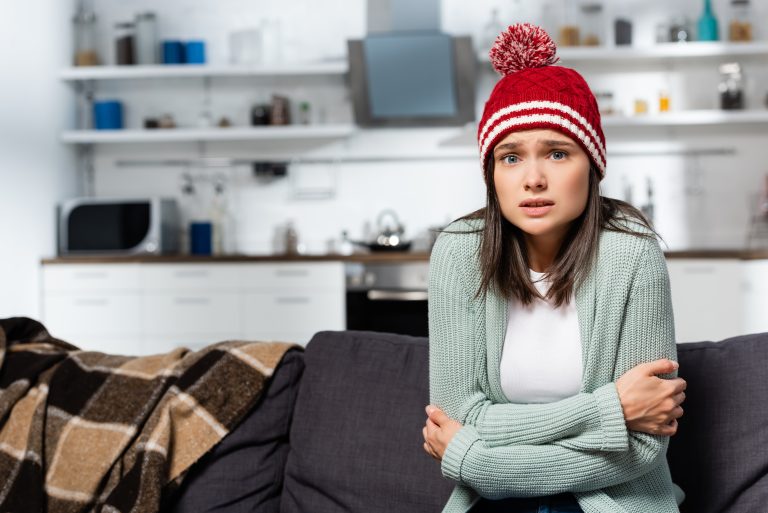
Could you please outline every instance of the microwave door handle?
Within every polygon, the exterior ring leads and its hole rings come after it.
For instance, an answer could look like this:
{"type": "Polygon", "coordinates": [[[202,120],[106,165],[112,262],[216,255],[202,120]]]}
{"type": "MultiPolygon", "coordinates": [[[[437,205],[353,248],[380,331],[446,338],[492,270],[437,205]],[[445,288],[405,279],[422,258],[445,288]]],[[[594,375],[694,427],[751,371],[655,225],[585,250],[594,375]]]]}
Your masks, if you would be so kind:
{"type": "Polygon", "coordinates": [[[428,291],[398,291],[378,290],[372,289],[367,292],[367,298],[372,301],[384,300],[403,301],[423,301],[428,299],[428,291]]]}

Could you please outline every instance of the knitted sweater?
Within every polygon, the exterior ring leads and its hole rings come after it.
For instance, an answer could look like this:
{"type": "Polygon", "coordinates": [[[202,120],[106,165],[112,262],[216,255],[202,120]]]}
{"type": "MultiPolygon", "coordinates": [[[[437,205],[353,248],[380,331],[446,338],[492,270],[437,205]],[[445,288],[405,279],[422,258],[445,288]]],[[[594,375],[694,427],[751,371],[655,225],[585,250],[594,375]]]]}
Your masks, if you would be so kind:
{"type": "MultiPolygon", "coordinates": [[[[614,381],[637,364],[663,358],[677,359],[668,277],[664,256],[656,240],[605,230],[600,235],[597,258],[586,279],[574,290],[582,347],[583,383],[579,394],[551,404],[510,404],[500,386],[500,361],[507,321],[507,302],[493,291],[474,299],[481,277],[477,253],[481,234],[441,234],[432,249],[429,276],[430,401],[464,425],[448,445],[441,464],[442,475],[458,482],[442,513],[464,513],[480,496],[491,499],[543,496],[572,491],[585,513],[678,513],[674,486],[665,456],[669,438],[627,430],[614,381]]],[[[466,231],[483,226],[483,220],[455,221],[446,230],[466,231]]]]}

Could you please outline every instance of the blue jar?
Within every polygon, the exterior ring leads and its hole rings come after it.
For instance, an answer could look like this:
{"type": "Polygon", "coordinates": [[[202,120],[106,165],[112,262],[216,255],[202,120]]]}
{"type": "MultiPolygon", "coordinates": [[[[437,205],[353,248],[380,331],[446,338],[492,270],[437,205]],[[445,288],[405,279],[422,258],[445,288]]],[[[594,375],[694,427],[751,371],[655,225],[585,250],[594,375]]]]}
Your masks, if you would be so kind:
{"type": "Polygon", "coordinates": [[[186,61],[187,64],[205,64],[206,60],[205,41],[190,41],[186,43],[185,51],[186,61]]]}
{"type": "Polygon", "coordinates": [[[174,40],[167,40],[162,42],[162,52],[163,64],[183,64],[185,60],[184,44],[180,41],[174,40]]]}
{"type": "Polygon", "coordinates": [[[95,101],[93,105],[93,116],[95,129],[100,130],[116,130],[123,129],[123,111],[122,102],[115,100],[104,100],[102,101],[95,101]]]}
{"type": "Polygon", "coordinates": [[[195,255],[212,255],[212,245],[213,227],[211,221],[194,221],[190,223],[190,238],[190,254],[195,255]]]}

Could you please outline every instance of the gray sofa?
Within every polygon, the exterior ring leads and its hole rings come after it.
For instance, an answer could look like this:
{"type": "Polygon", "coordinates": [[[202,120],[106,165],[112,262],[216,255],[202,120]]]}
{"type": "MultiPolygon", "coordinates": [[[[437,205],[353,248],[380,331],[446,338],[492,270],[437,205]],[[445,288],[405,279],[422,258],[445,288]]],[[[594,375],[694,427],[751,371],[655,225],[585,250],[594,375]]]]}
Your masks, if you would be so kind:
{"type": "MultiPolygon", "coordinates": [[[[239,427],[195,467],[176,494],[168,498],[168,510],[177,513],[225,512],[232,513],[439,512],[452,488],[452,483],[441,477],[439,464],[423,452],[421,429],[425,419],[424,408],[428,401],[428,339],[381,333],[345,331],[317,333],[304,351],[289,351],[261,401],[239,427]]],[[[679,344],[680,375],[688,381],[688,390],[678,434],[671,440],[668,456],[674,480],[688,493],[681,513],[754,513],[768,511],[768,402],[765,397],[768,365],[768,333],[712,342],[679,344]]]]}

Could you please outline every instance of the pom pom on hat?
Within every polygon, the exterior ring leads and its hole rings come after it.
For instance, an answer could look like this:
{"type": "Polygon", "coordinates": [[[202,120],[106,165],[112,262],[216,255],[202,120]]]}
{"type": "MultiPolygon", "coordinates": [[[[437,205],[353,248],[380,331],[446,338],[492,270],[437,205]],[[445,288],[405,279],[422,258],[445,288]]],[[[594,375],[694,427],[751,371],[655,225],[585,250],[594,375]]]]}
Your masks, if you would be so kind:
{"type": "Polygon", "coordinates": [[[556,45],[549,35],[540,27],[527,23],[520,23],[509,26],[507,30],[499,35],[489,53],[491,62],[495,70],[504,76],[527,69],[547,66],[555,63],[559,60],[556,55],[556,45]]]}

